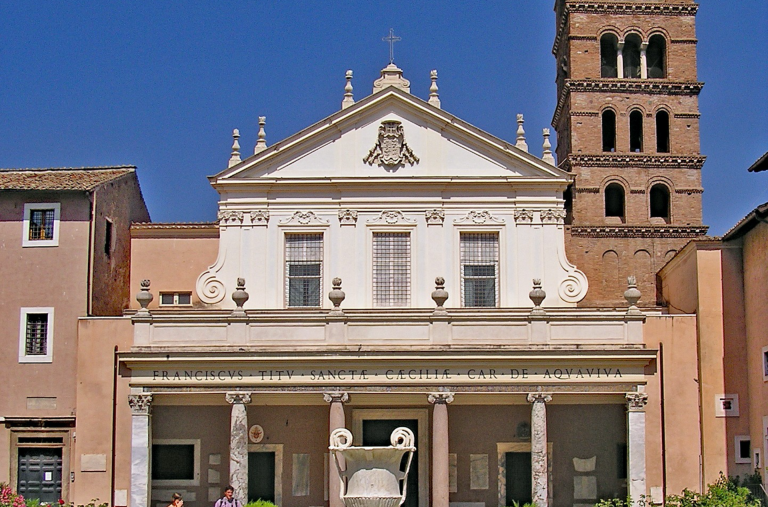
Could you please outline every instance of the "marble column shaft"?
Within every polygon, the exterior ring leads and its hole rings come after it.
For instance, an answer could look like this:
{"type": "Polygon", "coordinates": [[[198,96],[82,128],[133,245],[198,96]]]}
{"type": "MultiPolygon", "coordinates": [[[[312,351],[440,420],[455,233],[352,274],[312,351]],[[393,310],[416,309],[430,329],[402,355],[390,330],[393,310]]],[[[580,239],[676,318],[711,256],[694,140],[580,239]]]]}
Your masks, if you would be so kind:
{"type": "MultiPolygon", "coordinates": [[[[336,429],[346,427],[346,423],[343,404],[349,401],[348,393],[344,392],[328,392],[323,394],[324,400],[330,404],[329,425],[329,435],[336,429]]],[[[328,466],[328,485],[329,507],[344,507],[344,503],[341,499],[341,483],[337,468],[333,462],[333,457],[331,454],[328,466]]]]}
{"type": "Polygon", "coordinates": [[[449,454],[448,418],[447,405],[453,401],[454,395],[448,392],[430,393],[427,400],[434,405],[433,412],[432,445],[432,507],[449,507],[449,483],[450,479],[449,454]]]}
{"type": "Polygon", "coordinates": [[[150,492],[151,436],[151,410],[152,394],[136,394],[128,396],[128,401],[132,412],[131,433],[131,471],[130,494],[130,507],[149,507],[151,498],[150,492]]]}
{"type": "Polygon", "coordinates": [[[539,507],[548,507],[549,496],[548,491],[548,467],[547,436],[546,403],[552,400],[551,394],[539,393],[532,393],[528,395],[528,402],[532,403],[531,422],[531,445],[532,501],[539,507]]]}
{"type": "Polygon", "coordinates": [[[633,393],[626,393],[627,404],[628,456],[629,495],[634,505],[639,505],[642,496],[646,494],[646,468],[645,445],[645,407],[648,397],[646,393],[633,393]]]}
{"type": "Polygon", "coordinates": [[[229,483],[234,489],[234,497],[240,500],[243,504],[247,503],[248,495],[248,426],[246,405],[251,402],[251,394],[246,392],[228,392],[226,396],[226,401],[231,404],[230,449],[229,483]]]}

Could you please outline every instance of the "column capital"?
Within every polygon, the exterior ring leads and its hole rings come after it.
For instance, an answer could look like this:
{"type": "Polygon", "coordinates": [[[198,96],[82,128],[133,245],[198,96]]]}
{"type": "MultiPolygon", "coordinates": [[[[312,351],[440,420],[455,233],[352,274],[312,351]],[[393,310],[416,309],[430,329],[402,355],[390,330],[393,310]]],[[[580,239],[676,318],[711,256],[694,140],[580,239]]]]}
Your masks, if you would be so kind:
{"type": "Polygon", "coordinates": [[[451,403],[454,399],[454,393],[450,392],[434,392],[428,394],[428,400],[430,404],[447,404],[451,403]]]}
{"type": "Polygon", "coordinates": [[[546,403],[551,401],[552,397],[551,393],[545,393],[538,392],[534,393],[529,393],[527,396],[527,401],[530,403],[534,403],[539,402],[546,403]]]}
{"type": "Polygon", "coordinates": [[[328,403],[346,403],[350,400],[348,392],[342,391],[331,391],[329,392],[324,392],[323,397],[324,401],[328,403]]]}
{"type": "Polygon", "coordinates": [[[228,404],[249,404],[251,401],[251,393],[249,392],[233,391],[235,392],[227,392],[225,398],[228,404]]]}
{"type": "Polygon", "coordinates": [[[134,394],[128,395],[128,402],[133,416],[134,415],[149,415],[151,412],[151,406],[153,395],[148,393],[146,394],[134,394]]]}
{"type": "Polygon", "coordinates": [[[648,394],[641,392],[630,392],[625,395],[627,402],[627,411],[633,412],[644,411],[648,400],[648,394]]]}

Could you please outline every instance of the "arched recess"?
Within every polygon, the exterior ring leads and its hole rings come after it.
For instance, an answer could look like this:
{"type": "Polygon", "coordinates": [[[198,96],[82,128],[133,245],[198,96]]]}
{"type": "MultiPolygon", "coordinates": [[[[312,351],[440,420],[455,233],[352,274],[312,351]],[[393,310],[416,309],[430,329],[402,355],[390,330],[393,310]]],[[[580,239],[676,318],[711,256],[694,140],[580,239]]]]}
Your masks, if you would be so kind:
{"type": "Polygon", "coordinates": [[[642,293],[641,299],[647,302],[651,302],[655,301],[656,293],[649,293],[648,289],[654,287],[655,277],[655,273],[653,269],[651,254],[646,250],[642,249],[635,252],[633,258],[633,274],[635,275],[642,293]]]}
{"type": "Polygon", "coordinates": [[[604,193],[605,215],[607,217],[617,217],[624,221],[625,217],[625,189],[620,183],[612,182],[605,187],[604,193]]]}
{"type": "Polygon", "coordinates": [[[630,134],[629,136],[630,152],[643,152],[643,115],[642,111],[635,109],[629,113],[629,130],[630,134]]]}
{"type": "Polygon", "coordinates": [[[670,115],[666,110],[660,109],[656,114],[655,123],[656,121],[656,137],[657,153],[670,153],[670,115]]]}
{"type": "Polygon", "coordinates": [[[671,218],[671,207],[670,190],[668,186],[663,183],[656,183],[651,186],[649,193],[649,200],[650,218],[663,218],[665,222],[669,223],[671,218]]]}
{"type": "Polygon", "coordinates": [[[640,36],[634,32],[625,37],[624,44],[622,49],[623,65],[623,74],[624,78],[628,78],[639,79],[641,76],[641,59],[640,55],[642,42],[640,36]]]}
{"type": "Polygon", "coordinates": [[[607,108],[602,113],[602,152],[616,152],[616,114],[614,110],[607,108]]]}
{"type": "Polygon", "coordinates": [[[601,71],[601,77],[606,78],[614,78],[618,77],[618,37],[612,33],[604,33],[600,39],[601,71]]]}
{"type": "Polygon", "coordinates": [[[666,40],[664,36],[657,33],[650,37],[646,51],[647,72],[648,78],[655,79],[666,78],[666,40]]]}
{"type": "Polygon", "coordinates": [[[664,260],[666,264],[669,261],[676,255],[677,251],[677,250],[672,249],[672,250],[667,251],[664,257],[664,260]]]}
{"type": "Polygon", "coordinates": [[[602,284],[601,285],[603,298],[618,298],[622,294],[624,289],[620,289],[619,280],[619,261],[617,252],[613,250],[609,250],[603,253],[601,261],[602,284]]]}

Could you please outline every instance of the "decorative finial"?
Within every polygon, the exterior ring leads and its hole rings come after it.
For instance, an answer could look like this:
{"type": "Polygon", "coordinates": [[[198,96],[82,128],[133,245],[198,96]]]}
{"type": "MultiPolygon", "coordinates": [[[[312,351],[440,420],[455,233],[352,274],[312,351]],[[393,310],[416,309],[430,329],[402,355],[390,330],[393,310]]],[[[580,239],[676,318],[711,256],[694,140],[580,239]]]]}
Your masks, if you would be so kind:
{"type": "Polygon", "coordinates": [[[259,116],[259,126],[258,137],[257,142],[254,149],[254,154],[257,154],[267,148],[265,128],[266,118],[265,116],[259,116]]]}
{"type": "Polygon", "coordinates": [[[437,78],[437,70],[431,70],[430,75],[431,79],[430,94],[428,102],[436,107],[440,108],[441,104],[438,93],[437,78]]]}
{"type": "Polygon", "coordinates": [[[627,277],[628,289],[624,293],[624,297],[630,305],[626,314],[639,314],[641,313],[636,305],[641,297],[641,292],[637,288],[637,283],[635,275],[627,277]]]}
{"type": "Polygon", "coordinates": [[[241,160],[240,155],[240,149],[239,140],[240,134],[238,129],[233,129],[233,140],[231,156],[229,162],[228,166],[231,167],[242,161],[241,160]]]}
{"type": "Polygon", "coordinates": [[[552,165],[556,165],[554,157],[551,150],[551,144],[549,139],[550,135],[550,128],[543,128],[543,151],[542,160],[552,165]]]}
{"type": "Polygon", "coordinates": [[[140,292],[136,295],[136,299],[142,308],[138,312],[144,314],[149,314],[147,307],[152,300],[154,299],[152,294],[149,292],[150,286],[150,280],[145,279],[140,282],[140,292]]]}
{"type": "Polygon", "coordinates": [[[341,290],[342,280],[339,276],[332,279],[332,289],[329,293],[328,296],[334,306],[330,313],[332,315],[344,315],[343,311],[341,310],[340,305],[345,298],[345,293],[341,290]]]}
{"type": "Polygon", "coordinates": [[[445,283],[445,279],[442,277],[435,277],[435,283],[436,287],[431,296],[434,301],[437,305],[434,311],[435,314],[443,314],[447,313],[444,307],[445,301],[449,298],[449,293],[444,289],[445,283]]]}
{"type": "Polygon", "coordinates": [[[394,35],[394,32],[392,28],[390,28],[389,34],[387,37],[383,37],[382,40],[389,43],[390,49],[390,59],[389,63],[394,65],[394,60],[393,51],[394,43],[402,40],[402,38],[394,35]]]}
{"type": "Polygon", "coordinates": [[[236,308],[233,312],[233,314],[239,314],[244,315],[244,311],[243,306],[249,298],[249,294],[245,290],[245,278],[237,278],[236,290],[232,294],[232,298],[236,305],[236,308]]]}
{"type": "Polygon", "coordinates": [[[346,80],[344,97],[342,103],[342,110],[354,104],[352,80],[353,74],[353,70],[346,70],[346,80]]]}
{"type": "Polygon", "coordinates": [[[533,279],[533,290],[529,292],[529,297],[534,304],[531,314],[544,315],[546,312],[542,309],[541,304],[546,297],[546,292],[542,288],[541,279],[533,279]]]}
{"type": "Polygon", "coordinates": [[[524,123],[523,114],[517,114],[517,122],[518,126],[517,131],[516,147],[528,153],[528,146],[525,139],[525,132],[523,126],[524,123]]]}

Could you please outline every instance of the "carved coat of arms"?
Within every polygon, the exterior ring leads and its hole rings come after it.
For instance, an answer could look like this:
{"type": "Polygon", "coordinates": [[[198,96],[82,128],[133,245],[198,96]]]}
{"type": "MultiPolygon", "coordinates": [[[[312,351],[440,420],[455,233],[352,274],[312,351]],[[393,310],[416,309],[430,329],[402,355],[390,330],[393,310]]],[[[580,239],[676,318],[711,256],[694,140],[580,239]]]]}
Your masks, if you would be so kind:
{"type": "Polygon", "coordinates": [[[376,144],[362,161],[370,165],[378,164],[390,167],[396,167],[408,163],[412,165],[419,162],[419,159],[408,146],[405,142],[404,137],[404,130],[400,121],[394,120],[387,120],[382,122],[379,128],[378,140],[376,144]]]}

